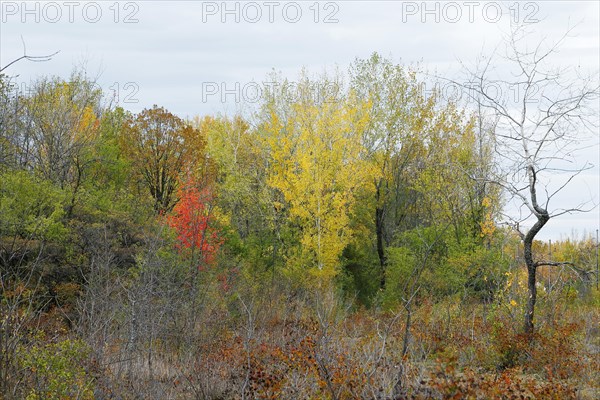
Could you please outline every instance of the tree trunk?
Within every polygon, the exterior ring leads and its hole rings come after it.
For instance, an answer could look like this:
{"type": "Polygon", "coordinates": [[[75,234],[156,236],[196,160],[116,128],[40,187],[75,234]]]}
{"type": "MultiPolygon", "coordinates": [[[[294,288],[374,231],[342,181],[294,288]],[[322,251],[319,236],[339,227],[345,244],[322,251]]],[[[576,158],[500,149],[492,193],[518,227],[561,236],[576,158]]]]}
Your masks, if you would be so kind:
{"type": "Polygon", "coordinates": [[[532,248],[533,241],[535,236],[548,221],[550,218],[546,211],[541,209],[538,211],[543,211],[537,217],[537,221],[532,228],[528,231],[523,240],[524,252],[524,257],[528,273],[528,286],[529,296],[525,313],[524,328],[524,332],[528,335],[534,334],[534,326],[533,322],[537,293],[536,283],[537,265],[533,259],[532,248]]]}
{"type": "Polygon", "coordinates": [[[528,273],[528,285],[529,297],[527,302],[527,306],[525,315],[524,330],[527,335],[531,335],[534,330],[533,320],[536,301],[537,292],[536,285],[536,266],[531,267],[529,266],[527,267],[528,273]]]}
{"type": "Polygon", "coordinates": [[[375,211],[376,236],[377,244],[377,251],[380,263],[380,289],[384,290],[386,281],[385,272],[385,267],[386,261],[384,247],[384,229],[383,225],[384,221],[383,214],[384,216],[383,207],[377,207],[375,211]]]}
{"type": "Polygon", "coordinates": [[[384,224],[384,205],[381,200],[382,180],[378,180],[375,185],[376,189],[375,198],[376,203],[375,214],[376,243],[378,256],[380,264],[380,288],[382,291],[385,287],[386,282],[385,271],[386,262],[385,251],[384,224]]]}
{"type": "Polygon", "coordinates": [[[409,341],[410,337],[410,331],[412,319],[411,320],[412,314],[411,305],[405,305],[405,309],[407,313],[406,318],[404,330],[403,344],[402,349],[402,356],[403,358],[406,354],[408,350],[409,341]]]}
{"type": "MultiPolygon", "coordinates": [[[[528,272],[528,284],[529,296],[525,313],[524,331],[529,337],[534,331],[534,327],[533,320],[537,294],[536,281],[537,265],[533,258],[532,249],[533,240],[537,234],[549,220],[550,216],[547,210],[539,205],[537,200],[536,181],[536,170],[533,164],[527,166],[527,171],[529,178],[529,188],[532,210],[537,219],[535,223],[523,237],[524,257],[528,272]]],[[[528,149],[525,146],[525,155],[529,157],[528,149]]]]}

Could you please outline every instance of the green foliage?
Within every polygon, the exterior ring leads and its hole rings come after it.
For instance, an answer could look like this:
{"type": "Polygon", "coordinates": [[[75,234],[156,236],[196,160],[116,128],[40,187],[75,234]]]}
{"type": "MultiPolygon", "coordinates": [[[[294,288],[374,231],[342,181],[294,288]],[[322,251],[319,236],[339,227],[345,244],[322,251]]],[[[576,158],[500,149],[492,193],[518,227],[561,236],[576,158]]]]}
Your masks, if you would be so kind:
{"type": "Polygon", "coordinates": [[[497,246],[486,247],[482,245],[472,246],[467,247],[463,245],[451,249],[447,262],[450,269],[456,271],[460,274],[459,281],[461,287],[465,289],[465,295],[479,300],[489,302],[493,300],[497,293],[506,283],[506,274],[511,260],[504,256],[497,246]]]}
{"type": "Polygon", "coordinates": [[[95,143],[94,149],[95,157],[90,175],[94,178],[91,183],[96,187],[100,187],[105,190],[110,189],[114,190],[125,189],[130,177],[132,168],[131,166],[132,162],[126,156],[119,143],[121,129],[126,120],[131,117],[128,112],[119,107],[112,110],[105,110],[102,115],[98,130],[98,139],[95,143]]]}
{"type": "Polygon", "coordinates": [[[0,173],[0,180],[2,184],[0,188],[0,236],[18,236],[22,238],[32,238],[48,240],[59,240],[65,237],[67,230],[64,224],[65,193],[54,186],[51,182],[37,177],[26,171],[14,171],[8,170],[0,173]]]}
{"type": "Polygon", "coordinates": [[[386,287],[382,296],[382,303],[385,308],[391,308],[402,302],[403,299],[407,299],[410,295],[408,292],[411,281],[414,277],[417,267],[418,269],[417,261],[411,249],[406,247],[387,247],[388,265],[386,269],[386,287]]]}
{"type": "Polygon", "coordinates": [[[408,299],[414,289],[419,288],[419,296],[436,299],[459,294],[463,296],[489,302],[493,299],[498,291],[505,284],[509,261],[502,253],[498,239],[487,247],[471,237],[466,237],[459,243],[447,228],[430,227],[403,232],[396,240],[397,247],[388,247],[386,277],[387,286],[383,298],[384,304],[392,305],[403,298],[408,299]]]}
{"type": "Polygon", "coordinates": [[[94,398],[92,388],[93,380],[86,372],[84,365],[90,351],[83,341],[74,339],[65,339],[57,342],[43,343],[43,336],[35,338],[36,344],[30,347],[20,347],[18,353],[22,368],[26,369],[26,385],[30,388],[25,399],[30,400],[51,400],[80,399],[85,400],[94,398]]]}
{"type": "Polygon", "coordinates": [[[386,249],[387,264],[386,269],[386,287],[382,294],[383,304],[390,307],[398,303],[404,304],[417,295],[422,296],[427,294],[436,296],[435,290],[437,283],[437,278],[444,266],[443,262],[447,253],[447,248],[444,238],[447,229],[432,226],[424,228],[418,228],[403,232],[398,235],[394,245],[386,249]]]}
{"type": "Polygon", "coordinates": [[[343,272],[337,279],[339,285],[343,290],[347,298],[354,299],[361,305],[370,307],[376,298],[379,291],[379,276],[380,271],[375,253],[366,245],[360,246],[360,244],[351,244],[346,247],[343,253],[343,272]]]}

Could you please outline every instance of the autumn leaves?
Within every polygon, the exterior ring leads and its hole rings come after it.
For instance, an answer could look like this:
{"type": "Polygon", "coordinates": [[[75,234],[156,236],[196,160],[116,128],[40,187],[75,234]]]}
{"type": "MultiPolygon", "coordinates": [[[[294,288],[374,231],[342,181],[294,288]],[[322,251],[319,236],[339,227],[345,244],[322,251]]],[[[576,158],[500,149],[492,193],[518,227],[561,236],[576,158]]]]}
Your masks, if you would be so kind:
{"type": "MultiPolygon", "coordinates": [[[[456,236],[480,237],[484,223],[488,232],[496,194],[474,184],[469,176],[488,168],[490,161],[486,139],[477,136],[473,119],[451,103],[445,102],[435,94],[424,94],[416,70],[396,65],[375,54],[369,59],[356,61],[351,69],[349,84],[344,83],[342,76],[310,76],[303,71],[295,85],[296,97],[286,95],[290,82],[278,76],[272,77],[279,82],[263,99],[255,115],[248,117],[197,117],[187,122],[156,106],[126,119],[120,144],[133,164],[138,180],[152,197],[157,213],[166,215],[168,225],[176,231],[179,250],[186,249],[201,265],[210,262],[225,239],[218,237],[220,228],[235,232],[245,246],[252,246],[250,238],[269,238],[263,250],[245,248],[252,253],[272,253],[263,256],[261,262],[281,266],[283,272],[296,281],[309,285],[332,281],[343,269],[343,253],[348,247],[369,248],[379,241],[384,252],[392,244],[396,233],[422,225],[432,225],[450,222],[456,236]],[[336,96],[331,96],[331,87],[336,87],[336,96]]],[[[383,258],[381,275],[385,277],[385,262],[383,258]]]]}
{"type": "MultiPolygon", "coordinates": [[[[290,267],[305,269],[314,274],[326,278],[334,277],[340,266],[339,259],[343,250],[352,239],[351,220],[358,194],[370,184],[369,179],[370,166],[363,157],[364,150],[361,141],[361,135],[365,128],[368,118],[367,110],[368,101],[357,105],[349,95],[334,102],[318,102],[311,95],[289,104],[277,104],[277,99],[271,99],[264,107],[265,146],[270,150],[271,167],[267,181],[269,185],[282,193],[286,202],[290,217],[301,226],[300,247],[294,257],[289,259],[290,267]]],[[[310,81],[305,77],[302,83],[308,91],[310,81]]]]}

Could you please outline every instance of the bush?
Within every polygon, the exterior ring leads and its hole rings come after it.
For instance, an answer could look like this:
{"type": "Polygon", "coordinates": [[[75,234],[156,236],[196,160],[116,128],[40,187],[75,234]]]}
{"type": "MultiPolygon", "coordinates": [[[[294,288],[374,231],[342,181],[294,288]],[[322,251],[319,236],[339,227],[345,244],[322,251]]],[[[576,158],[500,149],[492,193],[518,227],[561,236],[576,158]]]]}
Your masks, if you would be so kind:
{"type": "MultiPolygon", "coordinates": [[[[88,356],[89,350],[83,342],[79,340],[66,339],[55,343],[49,343],[35,344],[30,347],[20,346],[18,353],[20,363],[25,372],[26,400],[38,400],[93,399],[92,380],[88,375],[83,365],[88,356]]],[[[41,343],[44,339],[41,334],[33,340],[41,343]]]]}

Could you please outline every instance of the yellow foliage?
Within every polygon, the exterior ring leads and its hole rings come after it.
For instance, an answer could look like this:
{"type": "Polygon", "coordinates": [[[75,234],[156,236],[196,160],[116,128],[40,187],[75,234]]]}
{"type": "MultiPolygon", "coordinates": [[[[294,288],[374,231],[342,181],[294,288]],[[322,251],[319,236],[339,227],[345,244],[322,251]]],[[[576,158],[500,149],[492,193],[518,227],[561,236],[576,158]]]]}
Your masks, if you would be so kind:
{"type": "Polygon", "coordinates": [[[493,235],[496,230],[496,226],[493,217],[492,210],[491,212],[492,203],[491,199],[486,195],[482,200],[482,206],[485,213],[483,221],[480,222],[480,227],[481,231],[480,236],[490,239],[493,235]]]}
{"type": "Polygon", "coordinates": [[[355,193],[367,185],[367,178],[373,175],[372,166],[361,160],[362,148],[360,136],[367,122],[367,113],[361,108],[369,105],[351,98],[333,102],[317,103],[308,98],[292,103],[285,119],[276,111],[274,103],[269,105],[268,118],[264,128],[266,132],[265,144],[270,150],[271,161],[268,185],[280,190],[289,206],[289,214],[300,223],[302,229],[300,262],[304,268],[313,269],[312,273],[325,279],[334,276],[339,265],[339,256],[352,237],[349,225],[351,212],[355,202],[355,193]]]}

